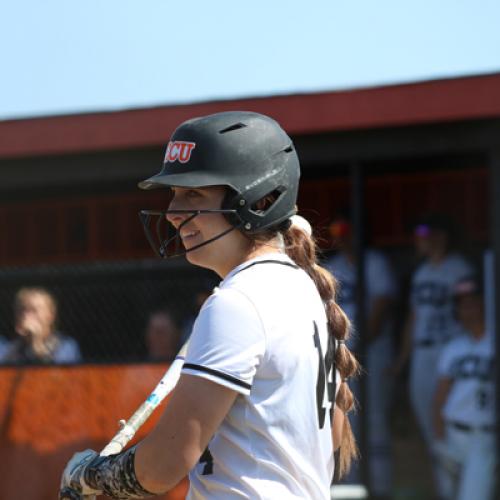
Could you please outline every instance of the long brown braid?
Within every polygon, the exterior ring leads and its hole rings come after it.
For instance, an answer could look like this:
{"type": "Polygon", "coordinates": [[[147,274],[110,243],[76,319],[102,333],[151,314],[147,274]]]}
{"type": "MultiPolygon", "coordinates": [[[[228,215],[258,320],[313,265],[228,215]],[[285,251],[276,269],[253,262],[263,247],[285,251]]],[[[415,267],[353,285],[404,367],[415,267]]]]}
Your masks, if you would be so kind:
{"type": "Polygon", "coordinates": [[[340,372],[341,383],[335,401],[335,406],[345,415],[340,446],[338,474],[339,478],[349,470],[352,460],[358,456],[358,451],[347,414],[354,408],[354,398],[346,380],[359,372],[359,364],[344,343],[350,333],[350,323],[347,317],[336,301],[337,282],[331,273],[319,265],[317,259],[317,247],[313,238],[305,231],[295,225],[291,225],[283,234],[286,253],[295,263],[305,270],[314,282],[324,303],[328,320],[330,333],[338,341],[334,357],[336,369],[340,372]]]}

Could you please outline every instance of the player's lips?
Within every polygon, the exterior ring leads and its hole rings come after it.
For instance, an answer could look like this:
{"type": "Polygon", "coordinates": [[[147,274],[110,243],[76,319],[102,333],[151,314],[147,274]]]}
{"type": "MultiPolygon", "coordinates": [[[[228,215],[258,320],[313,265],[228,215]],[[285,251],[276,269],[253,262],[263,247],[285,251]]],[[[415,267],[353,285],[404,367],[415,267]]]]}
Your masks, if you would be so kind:
{"type": "Polygon", "coordinates": [[[180,235],[183,241],[188,241],[193,238],[197,236],[200,232],[196,230],[193,230],[189,231],[184,231],[180,233],[180,235]]]}

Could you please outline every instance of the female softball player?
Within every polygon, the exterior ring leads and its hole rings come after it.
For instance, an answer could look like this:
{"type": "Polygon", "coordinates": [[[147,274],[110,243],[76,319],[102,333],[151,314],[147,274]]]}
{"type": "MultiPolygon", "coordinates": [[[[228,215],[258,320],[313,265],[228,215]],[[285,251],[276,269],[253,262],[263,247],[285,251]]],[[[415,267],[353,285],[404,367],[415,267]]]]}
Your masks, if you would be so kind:
{"type": "Polygon", "coordinates": [[[103,493],[115,498],[141,498],[167,491],[189,473],[189,499],[329,499],[334,466],[333,450],[340,446],[339,472],[344,472],[357,451],[346,415],[354,401],[345,380],[357,371],[357,363],[344,344],[349,328],[348,320],[335,301],[335,281],[331,275],[317,264],[315,244],[307,231],[293,223],[299,178],[299,160],[289,137],[274,120],[254,112],[227,112],[190,120],[179,126],[168,144],[161,172],[140,184],[140,188],[170,187],[172,198],[165,212],[142,211],[147,237],[162,258],[184,254],[190,263],[215,271],[223,280],[203,306],[194,325],[181,377],[156,428],[142,442],[115,456],[101,457],[91,450],[74,455],[63,473],[62,487],[70,487],[84,494],[103,493]],[[151,228],[153,217],[158,216],[155,233],[151,228]],[[171,233],[162,231],[162,223],[168,223],[171,233]]]}

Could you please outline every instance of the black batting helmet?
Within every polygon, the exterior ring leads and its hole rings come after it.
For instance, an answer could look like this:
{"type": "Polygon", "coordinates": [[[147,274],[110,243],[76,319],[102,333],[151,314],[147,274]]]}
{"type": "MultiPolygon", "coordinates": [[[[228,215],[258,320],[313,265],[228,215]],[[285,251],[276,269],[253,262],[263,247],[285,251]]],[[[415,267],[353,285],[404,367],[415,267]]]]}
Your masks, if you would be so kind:
{"type": "MultiPolygon", "coordinates": [[[[235,111],[219,113],[189,120],[181,124],[174,132],[167,147],[161,172],[138,184],[143,189],[166,187],[192,187],[225,186],[229,188],[221,208],[210,212],[218,211],[226,216],[233,228],[252,234],[278,227],[296,213],[296,202],[300,172],[299,160],[291,139],[276,121],[264,115],[252,112],[235,111]],[[256,207],[256,203],[265,198],[273,199],[264,209],[256,207]]],[[[158,212],[142,210],[141,215],[149,240],[160,255],[167,258],[166,249],[172,238],[166,239],[160,236],[160,231],[157,226],[157,235],[160,245],[153,243],[150,229],[151,215],[166,215],[170,211],[158,212]]],[[[205,211],[197,211],[193,217],[205,211]]],[[[185,253],[176,251],[176,255],[185,253]]]]}

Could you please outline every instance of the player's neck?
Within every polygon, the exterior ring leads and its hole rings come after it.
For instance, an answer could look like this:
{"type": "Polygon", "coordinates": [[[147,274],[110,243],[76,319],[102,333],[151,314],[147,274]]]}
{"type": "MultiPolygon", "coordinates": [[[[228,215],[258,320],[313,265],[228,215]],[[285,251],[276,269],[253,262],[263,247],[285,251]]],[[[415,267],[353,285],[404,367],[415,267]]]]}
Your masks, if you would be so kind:
{"type": "Polygon", "coordinates": [[[278,239],[280,238],[275,238],[266,242],[260,242],[255,245],[249,250],[239,255],[237,259],[227,260],[225,261],[223,270],[220,269],[216,271],[223,279],[236,267],[246,262],[268,254],[285,253],[283,242],[278,239]]]}
{"type": "Polygon", "coordinates": [[[243,261],[244,262],[248,261],[261,256],[272,253],[284,253],[284,245],[276,238],[268,242],[259,244],[248,253],[245,257],[243,261]]]}

